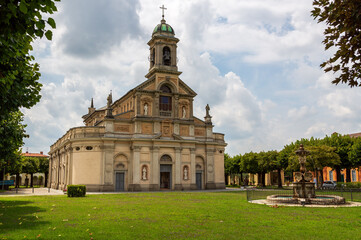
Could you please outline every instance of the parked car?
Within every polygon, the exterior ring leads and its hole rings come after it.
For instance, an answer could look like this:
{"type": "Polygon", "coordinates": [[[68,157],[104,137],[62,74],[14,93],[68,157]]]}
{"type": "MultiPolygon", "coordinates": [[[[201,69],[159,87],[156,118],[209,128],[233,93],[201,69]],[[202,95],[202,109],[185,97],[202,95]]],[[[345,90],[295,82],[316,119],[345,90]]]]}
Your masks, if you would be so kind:
{"type": "Polygon", "coordinates": [[[322,186],[322,189],[335,189],[337,184],[335,183],[337,182],[331,181],[325,181],[322,186]]]}

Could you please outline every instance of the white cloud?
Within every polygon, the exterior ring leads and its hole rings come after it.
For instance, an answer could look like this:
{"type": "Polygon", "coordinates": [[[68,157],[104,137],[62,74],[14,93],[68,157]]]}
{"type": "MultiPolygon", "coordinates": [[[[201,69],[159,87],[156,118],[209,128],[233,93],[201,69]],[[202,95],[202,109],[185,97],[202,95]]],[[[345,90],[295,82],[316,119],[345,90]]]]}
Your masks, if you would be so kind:
{"type": "Polygon", "coordinates": [[[115,100],[143,81],[149,67],[147,43],[155,26],[161,21],[160,5],[165,4],[168,9],[165,14],[166,20],[174,29],[180,41],[178,45],[178,68],[184,73],[179,77],[198,93],[194,103],[194,114],[202,119],[205,114],[204,105],[210,105],[216,132],[224,132],[228,144],[227,151],[232,155],[253,151],[280,149],[291,141],[310,136],[322,137],[333,132],[348,133],[361,131],[361,108],[359,91],[343,86],[331,85],[332,75],[323,73],[319,66],[330,54],[323,51],[322,39],[323,25],[317,23],[310,15],[312,0],[303,1],[293,0],[235,0],[163,1],[157,0],[92,2],[84,1],[58,3],[60,12],[53,16],[57,23],[52,42],[42,40],[34,43],[34,54],[41,67],[43,88],[41,102],[30,110],[24,110],[28,126],[27,131],[32,137],[25,142],[30,151],[45,151],[71,127],[82,125],[81,116],[86,113],[92,96],[96,107],[104,107],[107,95],[111,89],[115,100]]]}

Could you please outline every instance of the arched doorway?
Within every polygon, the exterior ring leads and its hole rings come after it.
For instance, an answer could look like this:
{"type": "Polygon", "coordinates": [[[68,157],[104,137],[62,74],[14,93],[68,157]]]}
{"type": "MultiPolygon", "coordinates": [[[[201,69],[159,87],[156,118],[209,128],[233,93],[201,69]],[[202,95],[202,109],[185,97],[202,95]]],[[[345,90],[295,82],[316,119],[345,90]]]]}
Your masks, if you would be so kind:
{"type": "Polygon", "coordinates": [[[196,185],[198,190],[204,189],[204,162],[203,157],[199,156],[196,156],[196,185]]]}
{"type": "Polygon", "coordinates": [[[127,189],[127,182],[126,175],[128,167],[128,158],[124,154],[120,153],[114,157],[114,161],[113,165],[114,169],[114,190],[115,192],[119,192],[126,191],[127,189]]]}
{"type": "Polygon", "coordinates": [[[165,190],[172,189],[172,159],[169,155],[165,154],[160,159],[160,188],[161,190],[165,190]]]}

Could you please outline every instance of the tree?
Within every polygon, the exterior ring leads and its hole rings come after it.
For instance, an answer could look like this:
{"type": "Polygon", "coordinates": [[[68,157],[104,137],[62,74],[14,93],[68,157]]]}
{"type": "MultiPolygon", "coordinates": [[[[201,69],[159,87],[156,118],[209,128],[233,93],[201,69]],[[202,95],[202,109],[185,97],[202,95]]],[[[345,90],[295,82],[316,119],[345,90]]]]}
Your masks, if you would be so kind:
{"type": "Polygon", "coordinates": [[[312,16],[320,22],[324,22],[328,25],[324,32],[325,38],[322,43],[325,45],[325,50],[335,47],[337,50],[335,54],[321,65],[325,72],[333,71],[335,73],[341,73],[331,82],[334,84],[343,83],[347,83],[350,87],[361,86],[361,5],[361,0],[314,0],[313,5],[312,16]]]}
{"type": "Polygon", "coordinates": [[[39,164],[39,159],[35,157],[23,157],[22,170],[23,174],[24,173],[30,174],[31,178],[30,179],[30,187],[33,187],[33,174],[37,172],[38,172],[39,164]]]}
{"type": "Polygon", "coordinates": [[[349,156],[349,152],[352,146],[353,141],[352,140],[350,136],[346,135],[343,136],[337,133],[334,133],[330,136],[326,136],[323,140],[326,145],[336,148],[335,152],[339,155],[341,162],[340,164],[335,166],[337,181],[337,182],[341,182],[341,169],[346,169],[346,182],[350,182],[351,180],[351,168],[353,167],[351,162],[350,161],[349,156]]]}
{"type": "Polygon", "coordinates": [[[252,152],[248,153],[247,153],[242,156],[239,163],[241,171],[249,173],[254,174],[258,173],[258,167],[257,154],[252,152]]]}
{"type": "Polygon", "coordinates": [[[19,188],[20,184],[20,173],[22,173],[22,162],[21,149],[20,149],[16,151],[13,156],[14,157],[13,159],[9,159],[9,167],[7,171],[9,173],[12,175],[16,175],[15,183],[15,187],[18,188],[19,188]]]}
{"type": "Polygon", "coordinates": [[[307,158],[307,169],[308,169],[315,172],[318,188],[323,182],[323,168],[327,166],[333,168],[341,164],[340,158],[338,154],[336,153],[335,152],[336,148],[327,146],[326,145],[323,145],[319,146],[311,146],[306,148],[306,149],[310,154],[307,158]],[[321,181],[320,183],[318,175],[319,171],[321,174],[321,181]]]}
{"type": "Polygon", "coordinates": [[[43,158],[39,158],[39,163],[38,172],[40,173],[44,173],[45,177],[44,187],[45,186],[47,186],[48,175],[49,171],[49,159],[45,157],[41,157],[43,158]]]}
{"type": "Polygon", "coordinates": [[[353,139],[354,142],[348,154],[349,158],[350,161],[353,167],[357,167],[361,166],[361,138],[359,137],[353,139]]]}
{"type": "Polygon", "coordinates": [[[21,107],[29,108],[35,105],[40,99],[40,90],[42,85],[38,81],[40,76],[38,63],[31,63],[35,58],[28,53],[32,50],[31,42],[38,37],[45,35],[47,39],[51,40],[52,36],[52,32],[46,29],[46,23],[52,28],[56,28],[55,21],[51,18],[43,19],[42,14],[52,14],[57,9],[53,0],[0,0],[0,100],[0,147],[1,151],[0,159],[11,159],[14,153],[22,143],[22,137],[24,137],[24,132],[20,131],[6,131],[7,125],[10,121],[17,122],[20,129],[25,127],[18,118],[19,110],[21,107]],[[11,145],[7,144],[10,138],[11,145]]]}
{"type": "Polygon", "coordinates": [[[235,175],[240,173],[239,163],[240,159],[239,155],[232,157],[230,157],[226,152],[225,154],[225,158],[224,156],[225,162],[224,161],[225,167],[225,176],[226,180],[228,175],[229,176],[232,178],[236,176],[235,175]]]}
{"type": "Polygon", "coordinates": [[[278,152],[274,150],[275,151],[270,151],[266,152],[268,159],[270,163],[270,170],[277,170],[277,176],[278,188],[282,188],[282,179],[281,170],[288,165],[287,164],[287,163],[281,160],[283,160],[283,159],[279,157],[279,153],[278,152]]]}
{"type": "MultiPolygon", "coordinates": [[[[6,166],[12,167],[13,161],[16,165],[16,159],[18,159],[19,155],[18,151],[23,144],[23,138],[27,136],[25,133],[25,125],[21,124],[23,120],[23,114],[19,111],[15,111],[4,117],[0,121],[0,130],[1,134],[0,141],[0,163],[1,171],[6,166]]],[[[1,176],[0,180],[2,180],[1,176]]]]}

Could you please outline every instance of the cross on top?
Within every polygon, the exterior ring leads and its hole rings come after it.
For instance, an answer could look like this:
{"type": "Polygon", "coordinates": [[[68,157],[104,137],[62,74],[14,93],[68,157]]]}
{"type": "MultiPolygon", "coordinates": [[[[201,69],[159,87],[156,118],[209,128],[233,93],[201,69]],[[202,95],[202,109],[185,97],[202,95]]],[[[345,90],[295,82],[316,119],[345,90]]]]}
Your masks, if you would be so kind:
{"type": "Polygon", "coordinates": [[[162,7],[159,8],[162,9],[162,18],[164,21],[164,10],[166,10],[168,9],[164,7],[164,5],[162,5],[162,7]]]}

